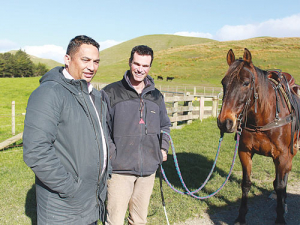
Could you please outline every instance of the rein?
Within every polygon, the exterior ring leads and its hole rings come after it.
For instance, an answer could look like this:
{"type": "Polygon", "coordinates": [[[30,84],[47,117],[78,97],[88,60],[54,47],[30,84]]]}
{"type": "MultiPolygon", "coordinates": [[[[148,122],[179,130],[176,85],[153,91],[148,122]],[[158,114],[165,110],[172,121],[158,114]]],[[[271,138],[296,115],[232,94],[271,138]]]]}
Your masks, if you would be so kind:
{"type": "Polygon", "coordinates": [[[232,172],[236,157],[238,151],[238,147],[240,138],[241,131],[237,131],[237,137],[234,154],[232,162],[229,173],[226,178],[222,185],[214,192],[211,194],[203,197],[197,196],[194,194],[196,193],[203,189],[204,186],[206,185],[210,178],[214,170],[218,157],[220,151],[221,143],[223,139],[223,133],[221,136],[219,140],[219,144],[218,148],[212,168],[209,174],[204,182],[199,188],[194,191],[190,191],[187,187],[182,177],[177,158],[174,145],[171,136],[167,133],[163,131],[161,132],[165,134],[169,137],[170,140],[173,157],[176,170],[182,185],[186,192],[183,192],[177,189],[169,182],[162,166],[163,165],[160,166],[161,172],[166,182],[171,189],[178,193],[183,194],[189,195],[197,199],[202,200],[209,198],[215,195],[224,187],[228,180],[232,172]]]}

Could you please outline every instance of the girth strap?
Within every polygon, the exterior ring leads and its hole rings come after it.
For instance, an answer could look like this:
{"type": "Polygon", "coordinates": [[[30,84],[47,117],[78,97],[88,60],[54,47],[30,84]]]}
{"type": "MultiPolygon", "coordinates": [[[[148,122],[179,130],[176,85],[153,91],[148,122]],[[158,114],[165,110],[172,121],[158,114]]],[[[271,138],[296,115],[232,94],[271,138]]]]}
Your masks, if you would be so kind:
{"type": "Polygon", "coordinates": [[[242,128],[250,132],[261,132],[269,130],[275,128],[283,126],[292,122],[296,118],[292,115],[294,114],[291,114],[282,119],[280,119],[277,121],[275,120],[263,126],[254,126],[248,123],[246,127],[243,123],[242,128]]]}

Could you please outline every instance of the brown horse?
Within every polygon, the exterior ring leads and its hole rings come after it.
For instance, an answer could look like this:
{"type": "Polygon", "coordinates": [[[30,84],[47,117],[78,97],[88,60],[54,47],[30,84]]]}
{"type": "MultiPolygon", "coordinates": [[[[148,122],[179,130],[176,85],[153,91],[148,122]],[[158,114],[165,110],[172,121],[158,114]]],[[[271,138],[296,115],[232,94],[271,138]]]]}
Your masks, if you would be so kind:
{"type": "Polygon", "coordinates": [[[223,101],[221,111],[218,117],[218,126],[222,134],[225,132],[229,133],[237,131],[240,135],[240,139],[238,152],[243,171],[242,188],[242,198],[238,217],[234,224],[246,224],[246,215],[248,210],[247,203],[247,198],[251,185],[250,174],[251,176],[252,159],[255,154],[272,157],[275,165],[276,175],[273,183],[274,189],[277,195],[277,213],[276,224],[285,224],[284,214],[286,209],[286,188],[288,179],[288,175],[292,167],[292,160],[297,151],[297,140],[299,132],[299,112],[297,103],[299,99],[295,91],[298,87],[294,82],[293,78],[289,74],[278,71],[264,71],[258,68],[253,65],[250,51],[245,49],[243,58],[236,60],[233,51],[229,50],[227,57],[227,61],[229,68],[225,76],[222,81],[223,89],[223,101]]]}

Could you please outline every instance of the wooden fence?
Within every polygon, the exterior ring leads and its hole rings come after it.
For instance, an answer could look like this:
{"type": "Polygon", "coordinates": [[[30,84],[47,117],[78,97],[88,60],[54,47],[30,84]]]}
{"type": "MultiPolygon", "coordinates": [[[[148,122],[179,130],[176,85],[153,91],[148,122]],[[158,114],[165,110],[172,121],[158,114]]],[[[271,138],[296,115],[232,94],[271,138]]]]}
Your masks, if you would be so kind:
{"type": "Polygon", "coordinates": [[[165,100],[169,117],[172,124],[172,129],[176,129],[180,128],[185,124],[190,124],[194,119],[198,119],[202,120],[209,117],[217,117],[219,109],[219,100],[218,96],[197,96],[193,95],[173,96],[168,97],[165,93],[165,100]]]}

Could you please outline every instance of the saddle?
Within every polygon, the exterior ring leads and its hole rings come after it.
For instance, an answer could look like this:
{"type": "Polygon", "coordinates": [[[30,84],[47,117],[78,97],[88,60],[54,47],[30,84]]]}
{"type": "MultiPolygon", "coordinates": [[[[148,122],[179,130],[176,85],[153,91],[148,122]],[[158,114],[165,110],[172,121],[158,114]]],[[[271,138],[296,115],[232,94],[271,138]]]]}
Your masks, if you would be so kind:
{"type": "MultiPolygon", "coordinates": [[[[290,74],[285,72],[281,72],[281,70],[269,70],[267,74],[269,80],[270,80],[274,83],[273,87],[275,91],[276,95],[277,103],[279,98],[278,96],[279,94],[281,98],[281,100],[283,95],[284,95],[286,103],[289,107],[290,112],[293,118],[292,117],[291,135],[292,133],[291,147],[291,151],[293,155],[293,144],[294,132],[298,132],[297,138],[299,137],[300,123],[300,85],[296,84],[295,81],[294,77],[290,74]]],[[[279,106],[280,105],[276,103],[276,111],[277,116],[280,111],[279,106]]]]}
{"type": "Polygon", "coordinates": [[[278,82],[278,83],[282,83],[282,76],[284,76],[287,84],[292,92],[300,97],[300,85],[296,84],[295,81],[294,77],[290,74],[285,72],[281,72],[280,70],[269,70],[267,75],[269,79],[272,79],[278,82]]]}

